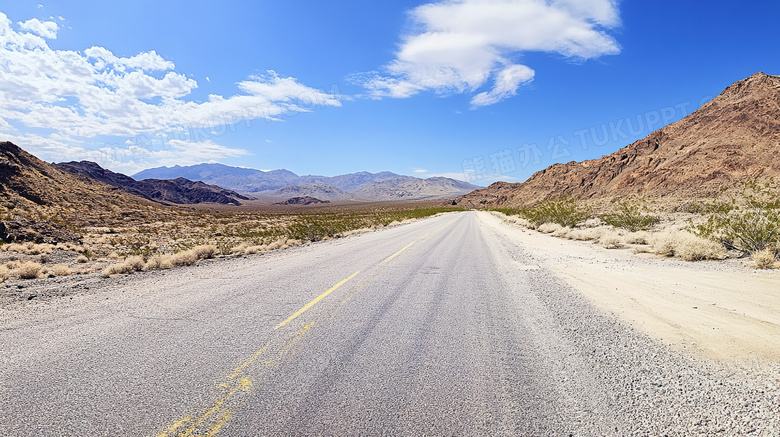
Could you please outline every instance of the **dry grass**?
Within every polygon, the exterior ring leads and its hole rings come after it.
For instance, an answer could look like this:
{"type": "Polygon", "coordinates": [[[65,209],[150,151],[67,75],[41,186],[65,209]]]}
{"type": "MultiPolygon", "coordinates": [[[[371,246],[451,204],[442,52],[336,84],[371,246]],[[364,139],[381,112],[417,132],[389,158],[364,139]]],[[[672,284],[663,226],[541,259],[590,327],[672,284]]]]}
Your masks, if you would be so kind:
{"type": "Polygon", "coordinates": [[[600,239],[604,232],[604,230],[599,228],[588,228],[586,229],[575,229],[570,232],[567,237],[572,240],[581,241],[591,241],[600,239]]]}
{"type": "Polygon", "coordinates": [[[190,250],[182,252],[176,253],[171,256],[171,261],[174,266],[187,266],[196,264],[199,259],[197,252],[190,250]]]}
{"type": "Polygon", "coordinates": [[[74,273],[70,268],[70,267],[64,264],[57,264],[51,268],[51,273],[55,276],[66,276],[70,275],[74,273]]]}
{"type": "Polygon", "coordinates": [[[650,237],[650,233],[643,231],[636,232],[631,232],[625,235],[624,239],[627,244],[645,245],[649,244],[650,237]]]}
{"type": "Polygon", "coordinates": [[[36,262],[29,261],[22,263],[18,266],[17,274],[20,279],[35,279],[39,277],[41,271],[42,265],[36,262]]]}
{"type": "Polygon", "coordinates": [[[208,259],[212,258],[217,254],[218,250],[216,246],[212,244],[204,245],[195,247],[191,249],[197,257],[199,259],[208,259]]]}
{"type": "Polygon", "coordinates": [[[142,270],[145,266],[145,263],[143,258],[139,256],[130,256],[120,263],[113,264],[106,267],[103,271],[103,275],[107,277],[122,274],[128,274],[133,272],[142,270]]]}
{"type": "Polygon", "coordinates": [[[538,231],[542,233],[549,234],[554,233],[563,229],[564,228],[562,225],[555,223],[544,223],[540,225],[539,225],[537,229],[538,231]]]}
{"type": "Polygon", "coordinates": [[[608,249],[617,249],[621,247],[623,242],[621,237],[617,233],[611,232],[604,232],[597,241],[598,244],[608,249]]]}
{"type": "Polygon", "coordinates": [[[169,269],[174,267],[171,255],[156,255],[158,256],[151,257],[146,263],[143,270],[147,271],[150,270],[169,269]]]}
{"type": "Polygon", "coordinates": [[[10,276],[10,272],[8,268],[4,265],[0,265],[0,283],[3,283],[10,276]]]}
{"type": "Polygon", "coordinates": [[[82,254],[78,256],[76,260],[77,263],[86,263],[90,260],[84,255],[82,254]]]}
{"type": "Polygon", "coordinates": [[[769,248],[756,252],[751,255],[751,259],[754,261],[756,269],[775,269],[780,267],[780,263],[778,263],[775,251],[769,248]]]}
{"type": "Polygon", "coordinates": [[[725,258],[727,254],[726,250],[721,244],[699,237],[687,232],[681,231],[674,230],[655,234],[651,239],[650,244],[657,255],[667,257],[673,257],[687,261],[714,260],[720,260],[725,258]]]}

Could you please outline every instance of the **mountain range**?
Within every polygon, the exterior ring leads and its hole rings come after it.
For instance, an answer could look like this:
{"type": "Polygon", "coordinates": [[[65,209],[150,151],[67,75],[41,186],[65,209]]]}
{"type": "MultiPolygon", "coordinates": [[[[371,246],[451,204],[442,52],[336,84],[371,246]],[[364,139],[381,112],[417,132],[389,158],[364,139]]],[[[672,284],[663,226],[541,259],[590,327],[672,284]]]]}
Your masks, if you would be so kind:
{"type": "Polygon", "coordinates": [[[93,162],[87,161],[54,164],[60,169],[71,173],[83,175],[150,200],[184,204],[208,203],[240,205],[242,200],[250,200],[250,198],[229,190],[213,185],[209,185],[199,181],[194,181],[181,177],[173,179],[148,179],[138,181],[128,176],[105,169],[93,162]]]}
{"type": "Polygon", "coordinates": [[[553,165],[532,175],[527,181],[520,183],[498,182],[455,199],[450,203],[469,207],[530,205],[549,197],[566,194],[585,199],[602,199],[635,196],[676,199],[709,197],[738,181],[756,177],[767,178],[780,176],[780,77],[759,72],[745,79],[735,82],[716,97],[682,120],[659,129],[648,136],[613,153],[594,160],[553,165]]]}
{"type": "Polygon", "coordinates": [[[362,201],[414,200],[423,199],[446,199],[465,194],[481,187],[464,182],[442,177],[433,177],[425,179],[401,175],[386,171],[377,173],[361,172],[330,177],[313,175],[300,176],[288,170],[278,170],[266,171],[216,164],[199,164],[185,167],[180,166],[155,168],[142,171],[133,175],[135,180],[156,179],[172,179],[181,177],[202,182],[257,197],[268,198],[314,197],[322,200],[337,201],[357,200],[362,201]]]}

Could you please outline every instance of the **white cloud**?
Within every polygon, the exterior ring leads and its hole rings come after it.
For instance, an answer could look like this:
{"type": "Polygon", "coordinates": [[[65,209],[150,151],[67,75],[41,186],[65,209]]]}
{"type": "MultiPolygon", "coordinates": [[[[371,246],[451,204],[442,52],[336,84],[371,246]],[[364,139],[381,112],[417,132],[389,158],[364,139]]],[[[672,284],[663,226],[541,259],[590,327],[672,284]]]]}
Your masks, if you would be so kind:
{"type": "Polygon", "coordinates": [[[420,168],[413,168],[413,172],[419,174],[426,173],[428,170],[420,168]]]}
{"type": "Polygon", "coordinates": [[[364,86],[373,98],[393,97],[404,98],[428,90],[443,94],[475,92],[492,79],[493,86],[490,90],[478,93],[471,101],[474,106],[489,105],[515,95],[520,85],[533,80],[534,70],[515,61],[522,53],[532,51],[555,53],[572,59],[581,60],[619,53],[620,49],[617,43],[606,31],[620,24],[616,0],[445,0],[420,6],[409,12],[415,31],[403,38],[395,58],[379,73],[375,72],[353,76],[354,81],[364,86]]]}
{"type": "Polygon", "coordinates": [[[51,39],[56,39],[57,35],[58,25],[52,21],[47,21],[43,22],[37,19],[33,19],[23,22],[18,22],[19,25],[22,30],[34,33],[44,38],[51,39]]]}
{"type": "MultiPolygon", "coordinates": [[[[242,122],[249,126],[254,119],[274,120],[323,107],[341,105],[340,96],[303,85],[294,78],[280,76],[271,70],[264,75],[254,75],[237,84],[237,93],[231,96],[211,95],[202,103],[187,98],[198,85],[194,79],[176,71],[174,63],[151,51],[121,58],[105,47],[91,47],[80,51],[51,49],[46,41],[57,37],[58,26],[55,21],[42,21],[34,19],[19,23],[16,29],[6,15],[0,12],[0,106],[0,128],[18,140],[21,146],[42,155],[43,159],[52,159],[57,151],[71,155],[73,145],[94,144],[101,141],[124,143],[125,139],[160,132],[174,133],[202,127],[206,132],[226,130],[225,126],[242,122]]],[[[206,138],[188,138],[191,143],[186,147],[170,147],[167,155],[155,152],[149,154],[153,159],[172,159],[171,152],[183,160],[193,157],[207,159],[235,156],[236,150],[213,144],[213,135],[206,138]]]]}

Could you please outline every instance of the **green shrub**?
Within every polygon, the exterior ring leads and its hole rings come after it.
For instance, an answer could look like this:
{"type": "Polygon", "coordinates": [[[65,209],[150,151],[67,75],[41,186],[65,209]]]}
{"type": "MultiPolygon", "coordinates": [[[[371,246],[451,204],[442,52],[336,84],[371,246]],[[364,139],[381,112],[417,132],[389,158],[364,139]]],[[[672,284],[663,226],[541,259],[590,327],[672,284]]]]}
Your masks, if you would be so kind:
{"type": "Polygon", "coordinates": [[[776,183],[772,180],[760,183],[756,178],[738,184],[737,189],[725,199],[716,199],[706,205],[706,221],[702,224],[696,225],[690,224],[689,229],[698,236],[722,242],[728,249],[735,249],[748,254],[756,253],[780,241],[780,192],[776,183]]]}
{"type": "Polygon", "coordinates": [[[659,217],[648,214],[648,209],[646,205],[639,201],[626,200],[617,202],[615,209],[609,213],[601,215],[601,219],[607,224],[617,228],[622,228],[632,232],[645,231],[649,229],[660,221],[659,217]]]}
{"type": "Polygon", "coordinates": [[[588,218],[591,214],[579,205],[575,199],[569,196],[563,196],[549,199],[533,207],[521,209],[520,214],[528,220],[537,226],[547,223],[555,223],[565,227],[573,227],[588,218]]]}

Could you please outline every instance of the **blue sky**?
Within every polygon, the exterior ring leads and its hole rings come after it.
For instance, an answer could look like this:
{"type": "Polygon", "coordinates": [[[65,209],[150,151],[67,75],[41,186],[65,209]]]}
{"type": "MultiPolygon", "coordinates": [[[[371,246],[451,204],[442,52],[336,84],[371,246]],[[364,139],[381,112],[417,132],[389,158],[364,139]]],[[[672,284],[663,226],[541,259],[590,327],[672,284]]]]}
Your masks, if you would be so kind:
{"type": "Polygon", "coordinates": [[[0,5],[0,84],[0,136],[49,161],[90,159],[127,175],[149,167],[215,162],[264,169],[286,168],[300,174],[334,175],[359,171],[391,171],[423,177],[446,175],[484,186],[496,180],[521,181],[552,163],[596,158],[614,151],[687,114],[733,82],[759,71],[780,75],[780,37],[776,30],[780,2],[766,0],[689,2],[672,1],[546,0],[356,1],[165,1],[97,2],[88,0],[43,2],[9,1],[0,5]]]}

